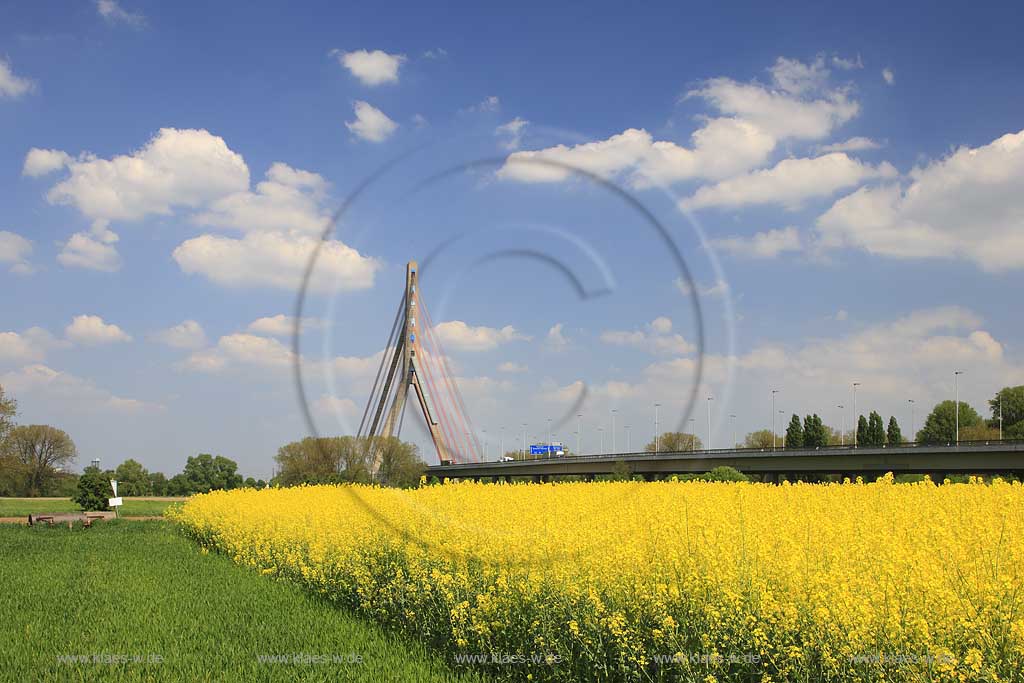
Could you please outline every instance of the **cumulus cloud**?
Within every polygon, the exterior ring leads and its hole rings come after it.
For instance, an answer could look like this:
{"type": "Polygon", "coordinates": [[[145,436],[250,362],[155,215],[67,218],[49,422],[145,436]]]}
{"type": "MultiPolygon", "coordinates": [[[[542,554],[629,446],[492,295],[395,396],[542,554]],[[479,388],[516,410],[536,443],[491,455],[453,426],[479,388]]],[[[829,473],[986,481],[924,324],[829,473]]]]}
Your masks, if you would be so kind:
{"type": "Polygon", "coordinates": [[[887,85],[894,86],[895,79],[894,72],[889,68],[884,68],[881,73],[883,78],[887,85]]]}
{"type": "Polygon", "coordinates": [[[529,340],[530,338],[518,332],[513,326],[509,325],[499,329],[485,326],[471,326],[462,321],[457,320],[445,322],[435,325],[434,331],[440,343],[454,350],[467,351],[487,351],[509,342],[523,340],[529,340]]]}
{"type": "Polygon", "coordinates": [[[28,260],[33,250],[32,243],[27,239],[15,233],[7,231],[0,231],[0,263],[10,265],[9,271],[15,274],[25,275],[30,274],[35,270],[28,260]]]}
{"type": "Polygon", "coordinates": [[[694,195],[681,201],[680,206],[689,210],[711,207],[736,207],[754,204],[780,204],[790,209],[798,209],[806,199],[831,195],[840,190],[858,185],[866,180],[878,178],[892,178],[898,175],[896,169],[887,162],[874,166],[856,160],[841,152],[836,152],[813,158],[784,159],[772,168],[752,172],[700,188],[694,195]]]}
{"type": "Polygon", "coordinates": [[[645,130],[631,128],[603,140],[570,146],[560,145],[540,150],[514,152],[498,172],[498,177],[525,182],[557,182],[569,177],[570,171],[544,162],[563,164],[605,177],[623,176],[635,187],[672,183],[699,178],[715,180],[726,178],[761,165],[781,140],[815,140],[823,138],[859,113],[859,105],[848,97],[844,88],[828,88],[828,71],[821,58],[810,64],[780,58],[770,70],[772,84],[740,83],[728,78],[712,78],[686,94],[686,98],[701,98],[720,115],[709,118],[691,135],[689,148],[670,141],[657,141],[645,130]]]}
{"type": "Polygon", "coordinates": [[[179,324],[152,334],[150,339],[173,348],[186,349],[197,349],[206,345],[206,336],[204,330],[198,322],[193,320],[186,320],[179,324]]]}
{"type": "Polygon", "coordinates": [[[109,391],[96,386],[93,381],[37,363],[26,366],[16,371],[0,376],[0,385],[20,396],[31,396],[47,404],[58,402],[73,404],[77,410],[99,411],[132,414],[163,411],[164,406],[140,400],[116,396],[109,391]]]}
{"type": "Polygon", "coordinates": [[[387,83],[397,83],[399,79],[399,67],[407,60],[404,54],[390,54],[380,50],[359,50],[348,52],[334,50],[330,53],[336,57],[339,63],[365,85],[375,86],[387,83]]]}
{"type": "MultiPolygon", "coordinates": [[[[704,297],[715,297],[727,295],[730,290],[728,283],[725,280],[719,279],[714,282],[707,284],[696,283],[697,295],[704,297]]],[[[678,291],[685,296],[690,296],[692,289],[688,282],[683,277],[679,277],[674,280],[674,284],[678,291]]]]}
{"type": "Polygon", "coordinates": [[[214,200],[207,209],[194,216],[193,221],[198,225],[239,230],[244,232],[259,231],[295,231],[308,234],[318,234],[322,232],[330,215],[322,206],[327,194],[328,184],[323,177],[315,173],[293,168],[286,164],[278,162],[271,165],[266,174],[266,179],[256,185],[255,191],[246,190],[230,194],[214,200]]]}
{"type": "Polygon", "coordinates": [[[17,76],[14,72],[8,60],[0,58],[0,97],[7,97],[15,99],[20,97],[35,90],[36,86],[34,82],[28,79],[17,76]]]}
{"type": "Polygon", "coordinates": [[[22,174],[31,177],[39,177],[59,170],[69,165],[73,161],[70,155],[63,151],[50,149],[32,148],[27,154],[23,164],[22,174]]]}
{"type": "Polygon", "coordinates": [[[570,340],[563,332],[563,323],[557,323],[548,330],[545,340],[546,345],[550,348],[556,350],[561,350],[568,346],[570,340]]]}
{"type": "Polygon", "coordinates": [[[41,361],[44,356],[43,350],[33,343],[28,337],[12,331],[7,332],[0,332],[0,361],[41,361]]]}
{"type": "MultiPolygon", "coordinates": [[[[108,221],[121,220],[138,220],[150,215],[170,215],[175,207],[195,208],[225,195],[246,190],[249,184],[249,171],[242,157],[228,148],[224,140],[204,130],[163,128],[142,148],[130,154],[103,159],[88,154],[75,159],[60,157],[69,171],[69,176],[54,186],[46,196],[51,203],[72,205],[89,218],[108,221]]],[[[33,160],[33,149],[26,158],[25,168],[39,169],[39,155],[33,160]]],[[[46,157],[52,165],[54,157],[63,153],[48,149],[46,157]]]]}
{"type": "Polygon", "coordinates": [[[793,225],[780,229],[774,229],[756,233],[750,237],[734,236],[711,240],[712,246],[735,256],[758,259],[767,259],[774,258],[782,253],[801,250],[801,243],[798,230],[793,225]]]}
{"type": "Polygon", "coordinates": [[[118,235],[106,227],[106,221],[97,220],[91,231],[74,233],[62,246],[61,252],[57,256],[58,262],[67,267],[78,267],[105,272],[113,272],[119,270],[122,264],[120,256],[114,244],[119,240],[118,235]]]}
{"type": "Polygon", "coordinates": [[[823,145],[819,145],[817,149],[819,153],[842,152],[862,151],[882,148],[883,144],[869,138],[861,136],[857,136],[846,140],[842,142],[823,145]]]}
{"type": "Polygon", "coordinates": [[[355,101],[354,106],[355,120],[344,123],[346,127],[355,135],[360,138],[372,142],[382,142],[391,136],[399,125],[381,111],[364,101],[355,101]]]}
{"type": "Polygon", "coordinates": [[[65,335],[69,340],[86,345],[97,345],[132,341],[132,337],[126,333],[118,325],[105,323],[101,316],[89,315],[80,315],[74,317],[72,321],[65,329],[65,335]]]}
{"type": "MultiPolygon", "coordinates": [[[[295,317],[282,314],[259,318],[248,325],[247,330],[254,333],[283,337],[292,335],[297,322],[295,317]]],[[[302,330],[313,329],[321,329],[324,325],[324,321],[318,318],[304,317],[300,321],[302,330]]]]}
{"type": "Polygon", "coordinates": [[[911,170],[908,185],[890,184],[879,187],[864,187],[838,201],[816,221],[816,230],[822,248],[852,247],[895,258],[966,258],[986,271],[997,272],[1024,267],[1024,233],[1021,229],[1021,217],[1024,213],[1024,195],[1021,191],[1024,174],[1024,131],[1005,135],[984,146],[974,148],[962,147],[948,156],[911,170]]]}
{"type": "Polygon", "coordinates": [[[684,355],[694,351],[695,347],[680,334],[671,334],[672,322],[669,317],[659,317],[647,325],[645,329],[628,331],[612,330],[602,332],[599,339],[606,344],[636,348],[650,353],[684,355]]]}
{"type": "Polygon", "coordinates": [[[140,28],[146,25],[145,17],[142,14],[129,12],[123,9],[116,0],[96,0],[97,10],[101,17],[109,23],[123,23],[140,28]]]}
{"type": "MultiPolygon", "coordinates": [[[[199,274],[220,285],[231,287],[259,286],[295,291],[301,284],[303,275],[313,253],[321,242],[319,238],[275,232],[253,232],[239,239],[213,235],[204,235],[187,240],[175,249],[172,256],[184,272],[199,274]]],[[[356,250],[336,240],[324,241],[318,255],[314,275],[309,284],[311,291],[348,291],[370,288],[380,264],[376,259],[363,256],[356,250]]]]}

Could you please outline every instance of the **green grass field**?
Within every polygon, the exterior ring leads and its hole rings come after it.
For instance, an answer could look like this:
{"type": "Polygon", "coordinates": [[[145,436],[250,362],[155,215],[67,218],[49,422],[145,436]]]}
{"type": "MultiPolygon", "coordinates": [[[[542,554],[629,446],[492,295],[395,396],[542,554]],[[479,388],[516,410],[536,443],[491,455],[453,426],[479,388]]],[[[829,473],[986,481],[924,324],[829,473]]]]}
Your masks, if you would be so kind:
{"type": "Polygon", "coordinates": [[[392,635],[294,586],[237,567],[228,557],[201,553],[170,524],[160,521],[111,521],[84,528],[0,525],[0,670],[4,681],[149,681],[477,681],[473,674],[455,673],[420,645],[392,635]],[[283,657],[286,661],[266,662],[266,657],[283,657]]]}
{"type": "MultiPolygon", "coordinates": [[[[68,498],[0,498],[0,517],[18,517],[49,512],[69,512],[80,511],[80,506],[68,498]]],[[[185,498],[162,499],[126,498],[119,513],[124,516],[161,516],[169,505],[182,501],[185,498]]]]}

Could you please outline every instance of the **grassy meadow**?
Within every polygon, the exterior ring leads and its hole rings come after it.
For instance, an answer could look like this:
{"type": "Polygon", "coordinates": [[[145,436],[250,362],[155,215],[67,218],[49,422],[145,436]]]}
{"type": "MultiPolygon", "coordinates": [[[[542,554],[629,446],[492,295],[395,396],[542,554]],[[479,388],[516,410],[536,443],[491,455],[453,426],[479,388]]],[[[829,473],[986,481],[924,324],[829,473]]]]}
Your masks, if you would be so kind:
{"type": "Polygon", "coordinates": [[[90,529],[0,524],[0,679],[14,681],[380,681],[475,681],[473,673],[455,673],[423,646],[390,633],[312,595],[296,584],[275,581],[238,567],[227,557],[201,552],[166,521],[117,521],[103,522],[90,529]]]}
{"type": "MultiPolygon", "coordinates": [[[[82,508],[70,498],[6,498],[0,497],[0,517],[26,517],[30,514],[78,512],[82,508]]],[[[171,505],[187,499],[182,497],[143,497],[135,498],[125,497],[119,513],[123,516],[162,516],[167,508],[171,505]]]]}

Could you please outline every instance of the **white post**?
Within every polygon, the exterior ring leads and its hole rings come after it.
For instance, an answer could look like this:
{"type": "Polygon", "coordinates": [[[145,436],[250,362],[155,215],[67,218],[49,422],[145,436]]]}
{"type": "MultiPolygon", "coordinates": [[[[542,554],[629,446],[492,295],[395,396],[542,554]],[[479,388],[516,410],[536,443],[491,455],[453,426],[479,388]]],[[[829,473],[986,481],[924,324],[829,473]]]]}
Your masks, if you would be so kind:
{"type": "Polygon", "coordinates": [[[707,398],[707,411],[708,433],[708,443],[705,450],[709,451],[712,450],[711,418],[711,403],[714,399],[710,395],[707,398]]]}
{"type": "Polygon", "coordinates": [[[911,440],[916,442],[916,413],[915,415],[916,408],[916,404],[914,399],[907,399],[911,407],[911,440]]]}
{"type": "Polygon", "coordinates": [[[690,450],[691,452],[695,451],[695,418],[689,418],[690,427],[691,441],[691,446],[690,450]]]}
{"type": "Polygon", "coordinates": [[[631,450],[630,434],[631,426],[625,424],[624,429],[626,433],[627,445],[627,452],[630,452],[631,450]]]}
{"type": "Polygon", "coordinates": [[[959,409],[958,386],[958,376],[964,371],[954,371],[955,402],[955,423],[956,427],[955,436],[956,445],[959,446],[959,409]]]}
{"type": "Polygon", "coordinates": [[[853,418],[854,448],[857,448],[858,437],[857,433],[859,424],[858,420],[856,398],[856,392],[857,388],[860,384],[860,382],[852,382],[853,392],[853,418]]]}
{"type": "Polygon", "coordinates": [[[843,412],[845,409],[843,405],[839,404],[837,407],[841,413],[841,446],[845,446],[845,412],[843,412]]]}
{"type": "Polygon", "coordinates": [[[522,447],[523,459],[526,460],[526,431],[527,423],[522,423],[523,430],[522,435],[522,447]]]}
{"type": "Polygon", "coordinates": [[[654,403],[655,413],[655,454],[659,453],[659,433],[658,412],[658,408],[660,405],[660,403],[654,403]]]}
{"type": "Polygon", "coordinates": [[[999,399],[999,440],[1002,441],[1003,439],[1003,422],[1002,399],[1000,392],[999,399]]]}
{"type": "Polygon", "coordinates": [[[582,433],[582,414],[577,414],[578,423],[577,436],[577,454],[582,455],[581,445],[582,433]]]}
{"type": "Polygon", "coordinates": [[[600,436],[600,454],[604,454],[603,427],[598,427],[598,429],[600,436]]]}
{"type": "Polygon", "coordinates": [[[778,390],[771,390],[772,406],[772,449],[775,450],[776,446],[776,421],[775,396],[778,392],[778,390]]]}
{"type": "Polygon", "coordinates": [[[738,445],[736,431],[736,420],[737,416],[734,414],[730,414],[730,418],[732,419],[732,424],[733,428],[732,430],[733,440],[733,444],[732,448],[734,449],[738,448],[738,445]]]}
{"type": "Polygon", "coordinates": [[[616,453],[616,436],[615,419],[616,409],[611,409],[611,419],[612,453],[616,453]]]}

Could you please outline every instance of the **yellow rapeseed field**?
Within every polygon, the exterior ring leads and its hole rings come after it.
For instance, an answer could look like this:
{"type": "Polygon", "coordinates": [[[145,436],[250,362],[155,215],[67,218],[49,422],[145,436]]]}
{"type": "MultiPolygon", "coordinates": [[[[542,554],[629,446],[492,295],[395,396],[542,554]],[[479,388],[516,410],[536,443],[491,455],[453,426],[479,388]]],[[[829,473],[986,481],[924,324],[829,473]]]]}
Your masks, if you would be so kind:
{"type": "Polygon", "coordinates": [[[891,475],[872,483],[773,485],[701,482],[513,484],[446,484],[405,491],[362,486],[324,486],[220,492],[197,496],[171,515],[201,544],[267,574],[301,582],[341,604],[423,640],[446,653],[451,662],[475,661],[498,677],[539,680],[852,681],[903,680],[969,681],[1024,680],[1024,487],[1017,483],[893,484],[891,475]]]}

